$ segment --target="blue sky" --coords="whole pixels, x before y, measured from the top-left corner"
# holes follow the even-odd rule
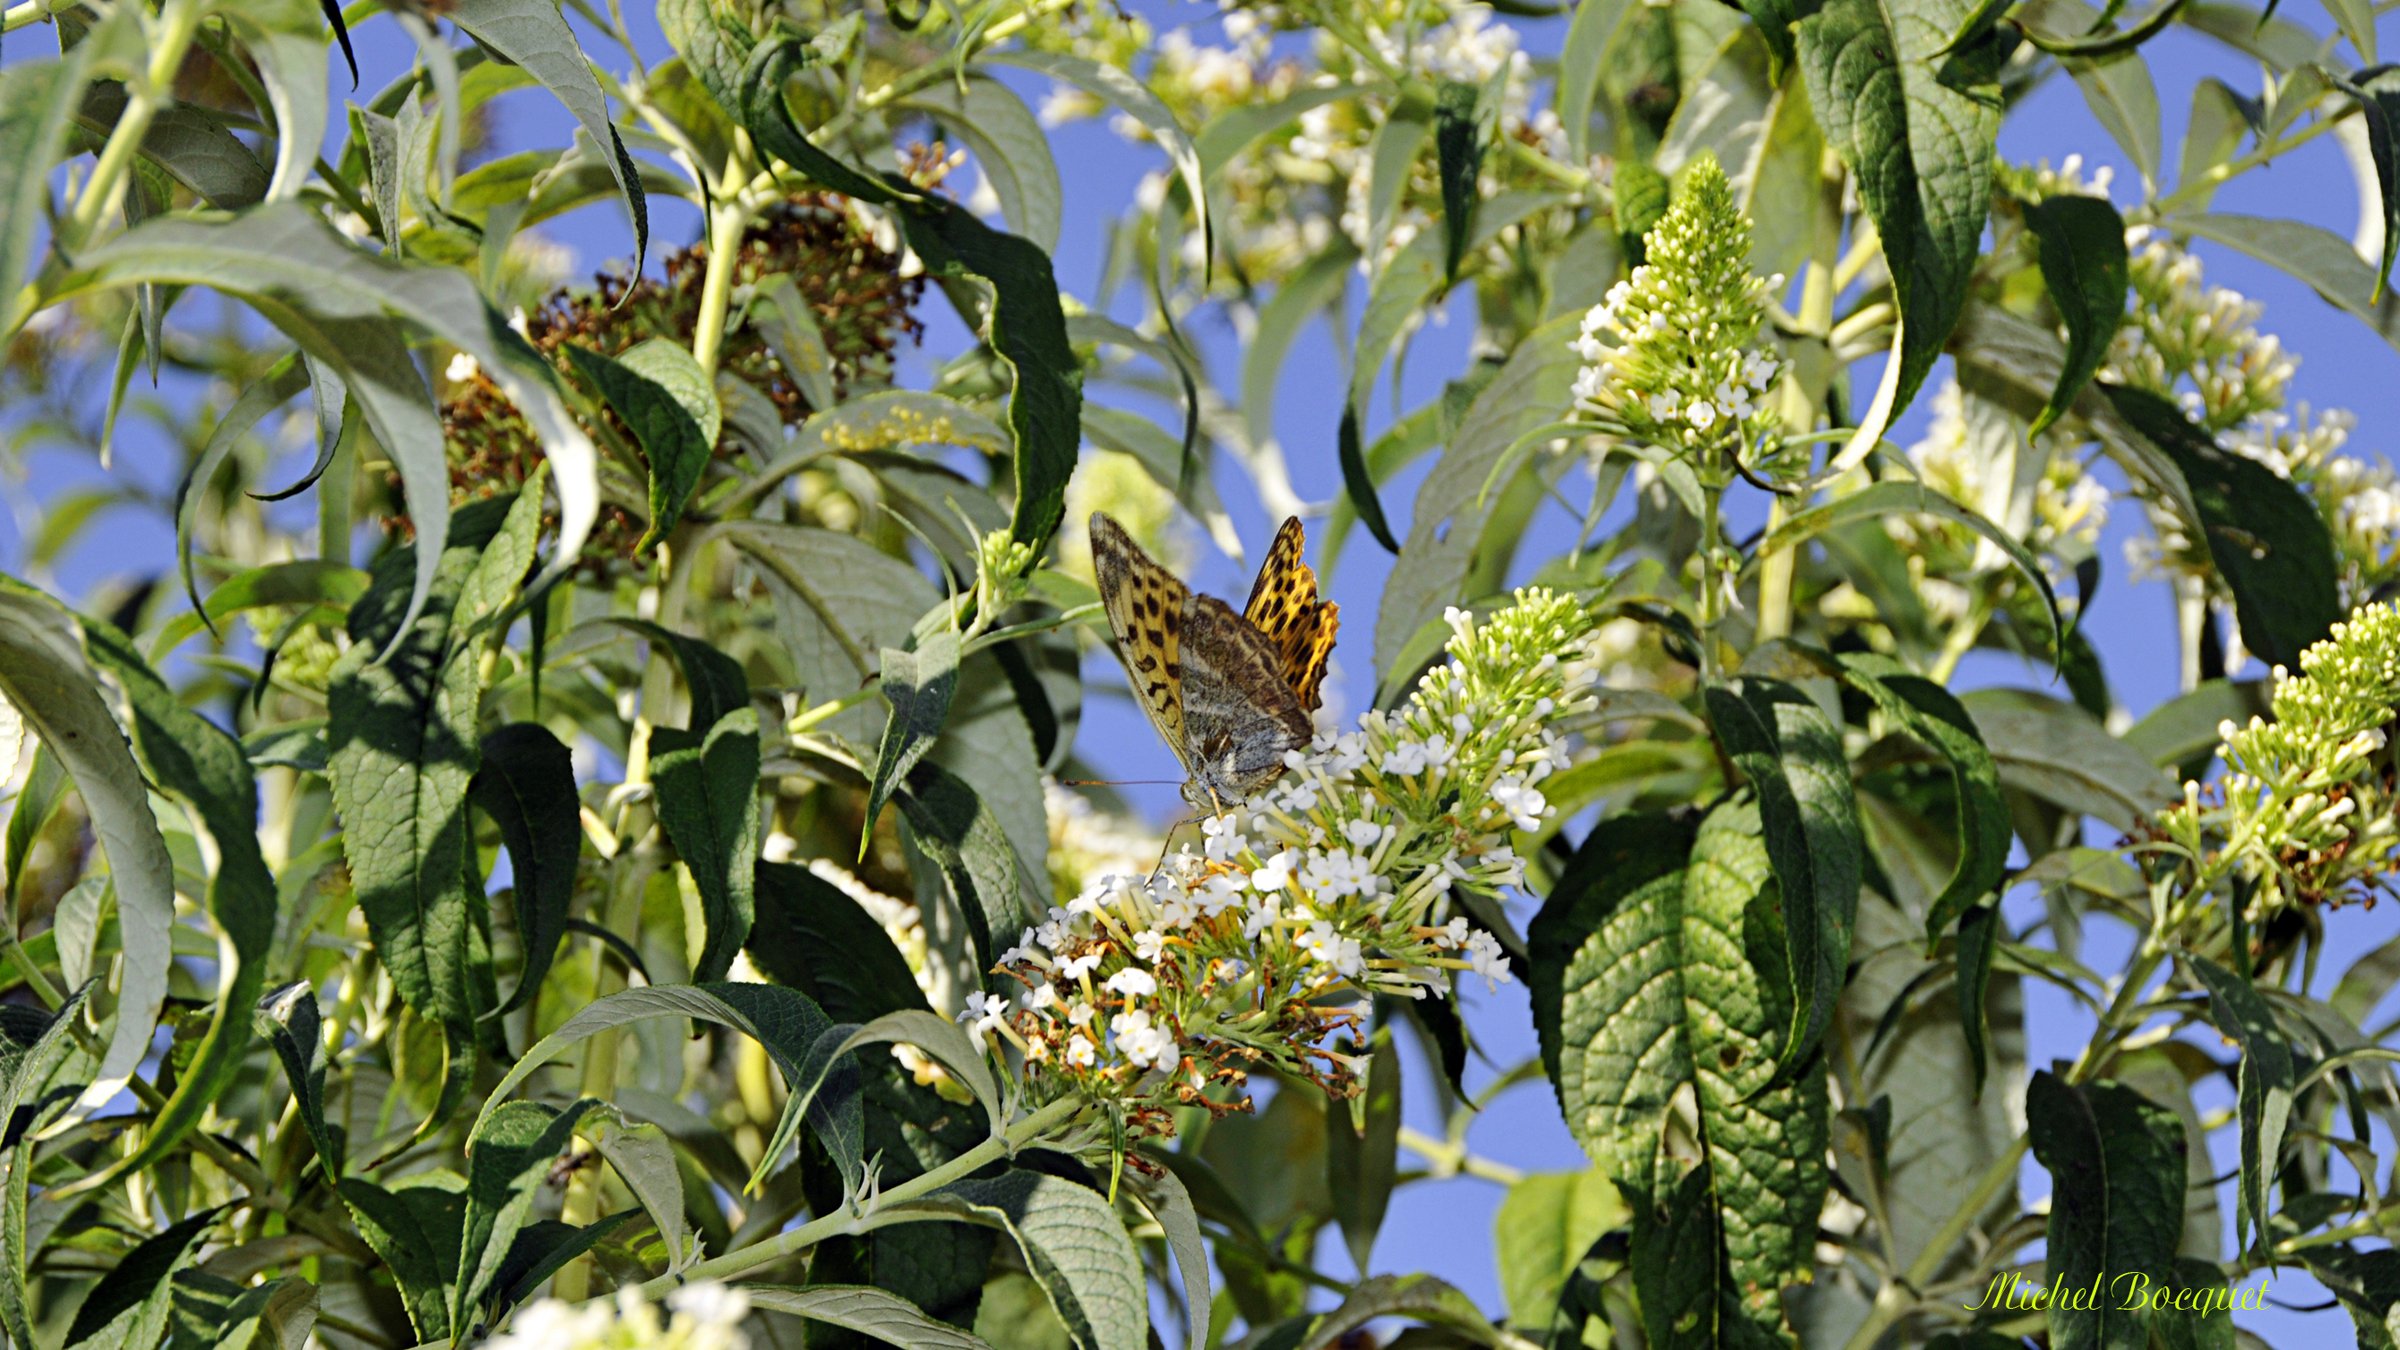
[[[2400,423],[2400,353],[2269,266],[2202,244],[2209,279],[2266,302],[2262,325],[2301,357],[2296,397],[2358,413],[2353,452],[2392,454],[2385,429]],[[1489,1239],[1500,1188],[1463,1178],[1406,1187],[1396,1197],[1373,1262],[1377,1271],[1429,1270],[1454,1281],[1491,1309],[1500,1304]],[[2176,693],[2175,637],[2167,588],[2126,581],[2121,541],[2141,529],[2140,513],[2121,501],[2102,551],[2109,573],[2092,628],[2118,697],[2137,715]],[[1106,221],[1125,209],[1141,176],[1163,165],[1163,156],[1090,122],[1060,129],[1055,143],[1068,197],[1057,265],[1062,286],[1088,300],[1097,284]],[[1302,496],[1328,502],[1341,491],[1332,443],[1347,371],[1329,332],[1317,324],[1298,343],[1282,382],[1275,424]],[[2327,137],[2233,183],[2218,197],[2217,209],[2306,219],[2349,237],[2360,209],[2355,177]],[[2120,204],[2136,177],[2069,81],[2053,78],[2005,123],[2000,149],[2012,161],[2059,160],[2071,153],[2117,168]],[[1475,1152],[1526,1171],[1575,1170],[1585,1165],[1544,1085],[1517,1087],[1476,1121],[1467,1138]],[[40,580],[78,596],[107,579],[172,570],[172,533],[157,513],[118,512]],[[2256,63],[2179,26],[2144,47],[2158,84],[2168,163],[2174,163],[2194,84],[2210,75],[2247,94],[2261,87]],[[102,472],[82,458],[36,451],[14,481],[0,481],[11,513],[0,516],[0,568],[23,576],[26,544],[41,512]],[[1174,778],[1174,761],[1127,702],[1096,697],[1087,706],[1079,746],[1102,770],[1128,778]],[[1360,535],[1347,548],[1332,590],[1345,615],[1341,664],[1353,709],[1366,699],[1367,648],[1388,559]],[[1526,994],[1516,985],[1486,995],[1478,985],[1466,998],[1470,1021],[1497,1067],[1533,1053]],[[1460,300],[1452,324],[1427,328],[1410,359],[1401,402],[1414,407],[1463,366],[1472,315]],[[577,251],[580,273],[631,250],[622,209],[604,204],[550,224],[544,233]],[[2044,987],[2026,993],[2033,1064],[2073,1054],[2090,1030],[2089,1017]],[[537,89],[506,96],[501,127],[504,149],[562,142],[566,121]],[[179,466],[162,439],[139,424],[125,427],[114,472],[148,483],[164,501]],[[2337,1310],[2304,1316],[2272,1309],[2240,1319],[2276,1345],[2347,1336],[2347,1318]],[[406,38],[380,17],[355,30],[368,91],[405,65]],[[932,327],[922,354],[903,359],[901,383],[923,388],[933,362],[960,349],[966,338],[936,299],[925,306]],[[1228,467],[1219,485],[1254,558],[1271,529],[1246,481]],[[2396,932],[2391,909],[2332,915],[2338,950],[2362,951]],[[1225,388],[1237,385],[1239,347],[1226,325],[1202,321],[1191,331]],[[652,199],[653,253],[695,237],[698,217],[687,203]],[[1200,42],[1218,42],[1213,4],[1134,4],[1161,27],[1188,25]],[[2041,677],[2005,659],[1976,657],[1961,670],[1962,684],[2041,684]],[[1231,561],[1206,552],[1192,580],[1203,589],[1239,597],[1249,580]],[[2108,970],[2130,945],[2128,935],[2096,922],[2085,959]],[[1439,1136],[1420,1066],[1411,1066],[1409,1123]],[[1403,534],[1422,468],[1386,487],[1383,499]],[[2288,1272],[2273,1287],[2277,1298],[2313,1305],[2325,1297],[2307,1278]],[[1564,24],[1519,22],[1529,51],[1555,53]],[[646,57],[663,52],[647,5],[626,5]],[[1130,789],[1136,801],[1163,818],[1175,805],[1171,787]],[[2291,0],[2280,15],[2317,30],[2330,25],[2311,0]],[[1562,527],[1550,520],[1524,552],[1538,562]],[[2047,1195],[2048,1177],[2028,1162],[2023,1194]],[[169,408],[187,407],[197,391],[171,385],[159,395]],[[1045,82],[1011,71],[1010,81],[1037,100]],[[1907,442],[1926,416],[1920,405],[1894,437]],[[1347,1268],[1338,1241],[1327,1241],[1328,1269]],[[2039,911],[2020,898],[2009,911],[2020,923]],[[595,43],[602,64],[621,67],[622,54]],[[22,34],[10,42],[15,56],[42,41]],[[2383,40],[2400,46],[2400,22],[2385,21]],[[2231,1135],[2215,1140],[2221,1163],[2230,1164]],[[1093,676],[1115,678],[1104,657]]]

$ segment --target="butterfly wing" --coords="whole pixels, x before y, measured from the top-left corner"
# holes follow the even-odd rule
[[[1276,656],[1277,667],[1305,711],[1312,712],[1321,704],[1321,685],[1338,626],[1338,605],[1319,599],[1316,576],[1303,560],[1304,530],[1297,516],[1284,521],[1264,561],[1242,615],[1264,637]]]
[[[1150,557],[1115,520],[1104,513],[1094,512],[1089,527],[1095,574],[1104,609],[1138,700],[1161,737],[1190,771],[1193,767],[1186,740],[1181,649],[1183,622],[1193,597],[1184,583]]]
[[[1183,667],[1181,718],[1187,740],[1186,764],[1200,790],[1221,800],[1244,800],[1285,771],[1284,753],[1308,744],[1314,730],[1309,712],[1285,677],[1275,648],[1255,626],[1214,596],[1193,596],[1185,613],[1180,652]]]

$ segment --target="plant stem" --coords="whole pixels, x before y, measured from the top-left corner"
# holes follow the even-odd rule
[[[717,370],[729,308],[732,276],[749,215],[736,194],[730,194],[710,207],[709,252],[693,339],[693,356],[704,371],[712,375]],[[730,184],[746,181],[749,171],[741,150],[737,148],[730,156],[720,182]]]
[[[1471,1153],[1464,1146],[1433,1137],[1411,1127],[1403,1126],[1398,1135],[1399,1144],[1428,1161],[1438,1176],[1469,1175],[1505,1186],[1512,1186],[1525,1178],[1522,1170]]]
[[[200,14],[196,0],[164,0],[149,64],[140,83],[128,89],[128,102],[104,146],[95,167],[62,231],[62,244],[70,250],[83,242],[105,213],[119,201],[126,173],[158,111],[169,101],[174,78],[198,29]]]

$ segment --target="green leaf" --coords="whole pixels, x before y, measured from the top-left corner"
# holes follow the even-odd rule
[[[1629,1222],[1630,1213],[1607,1174],[1595,1168],[1578,1172],[1529,1174],[1509,1187],[1494,1220],[1495,1250],[1510,1323],[1522,1329],[1548,1326],[1569,1281],[1586,1253],[1604,1234]]]
[[[340,563],[316,559],[303,559],[253,568],[230,577],[212,590],[196,611],[178,614],[163,627],[152,643],[149,658],[154,663],[163,662],[176,648],[200,631],[235,614],[261,608],[285,606],[322,611],[337,617],[368,588],[369,573]]]
[[[211,842],[217,865],[208,887],[205,909],[219,940],[218,998],[198,1048],[179,1068],[171,1094],[155,1111],[140,1146],[81,1184],[96,1187],[147,1167],[181,1144],[212,1104],[232,1085],[249,1044],[251,1009],[264,985],[266,960],[276,932],[277,886],[259,846],[257,785],[242,746],[226,731],[188,706],[139,656],[129,639],[101,622],[86,626],[88,650],[124,690],[133,715],[134,742],[154,784],[188,807]]]
[[[702,899],[704,942],[693,963],[694,979],[704,983],[722,978],[749,934],[755,915],[754,880],[761,828],[757,797],[761,749],[756,711],[746,706],[725,713],[703,733],[656,727],[652,732],[653,766],[660,822],[693,879]]]
[[[1438,89],[1435,107],[1435,138],[1445,245],[1445,277],[1456,280],[1474,231],[1474,215],[1480,197],[1478,181],[1491,125],[1481,108],[1481,91],[1471,84],[1445,80]]]
[[[533,1102],[509,1100],[482,1114],[468,1143],[469,1178],[458,1259],[459,1276],[451,1304],[450,1323],[455,1333],[481,1326],[480,1308],[500,1273],[511,1246],[530,1213],[536,1194],[557,1159],[570,1147],[581,1120],[603,1104],[587,1097],[561,1109]]]
[[[2059,383],[2027,434],[2038,435],[2069,407],[2100,367],[2125,316],[2129,283],[2123,221],[2106,199],[2071,195],[2049,197],[2026,210],[2026,219],[2036,238],[2039,264],[2045,284],[2067,330],[2066,356]]]
[[[1275,440],[1273,412],[1288,353],[1307,323],[1323,315],[1330,324],[1340,322],[1330,309],[1342,293],[1360,255],[1346,240],[1337,240],[1315,257],[1290,272],[1260,310],[1255,327],[1244,349],[1241,380],[1242,412],[1249,445],[1263,446]]]
[[[835,368],[812,305],[789,274],[775,274],[761,280],[748,313],[748,322],[760,330],[790,380],[808,401],[812,414],[803,427],[812,429],[817,421],[836,412]]]
[[[1998,767],[2002,783],[2054,803],[2074,813],[2093,816],[2127,831],[2176,800],[2173,782],[2157,765],[2109,734],[2098,720],[2074,705],[2032,691],[1981,690],[1961,697]]]
[[[2377,71],[2361,82],[2334,76],[2330,82],[2352,99],[2360,110],[2367,134],[2367,157],[2374,166],[2378,185],[2382,245],[2374,272],[2375,280],[2369,299],[2380,300],[2387,288],[2396,254],[2400,254],[2400,125],[2400,88],[2393,88],[2387,72]],[[2332,0],[2327,7],[2339,16],[2347,0]],[[2372,19],[2366,27],[2371,39]]]
[[[1014,1168],[991,1179],[960,1181],[911,1203],[911,1208],[950,1213],[1008,1232],[1079,1350],[1143,1350],[1148,1341],[1147,1290],[1138,1252],[1110,1204],[1089,1188],[1042,1173]]]
[[[274,116],[275,161],[266,196],[270,201],[296,197],[312,172],[324,143],[329,103],[325,45],[305,4],[288,4],[278,13],[273,5],[233,10],[225,16],[256,66]],[[348,36],[335,10],[334,24],[346,56],[350,53]]]
[[[2400,348],[2400,305],[2379,293],[2377,269],[2360,260],[2348,241],[2319,226],[2296,220],[2265,218],[2226,213],[2176,215],[2160,223],[2164,228],[2226,245],[2276,267],[2313,288],[2322,298],[2366,323],[2389,343]]]
[[[2045,1267],[2069,1291],[2101,1290],[2089,1307],[2072,1307],[2066,1298],[2048,1311],[2053,1344],[2090,1346],[2105,1350],[2144,1350],[2150,1336],[2144,1315],[2107,1296],[2107,1284],[2133,1275],[2167,1283],[2181,1230],[2185,1187],[2185,1128],[2173,1112],[2118,1084],[2071,1085],[2046,1070],[2034,1073],[2025,1103],[2032,1150],[2053,1181]]]
[[[2357,1332],[2357,1345],[2381,1350],[2396,1343],[2395,1325],[2400,1325],[2400,1250],[2383,1248],[2360,1251],[2341,1248],[2304,1248],[2299,1255],[2312,1273],[2334,1293],[2351,1316]]]
[[[880,743],[859,842],[859,856],[863,859],[871,842],[876,820],[898,786],[932,746],[947,721],[958,681],[959,637],[954,630],[942,629],[922,639],[914,652],[885,647],[882,651],[880,689],[891,708]]]
[[[1327,1350],[1379,1318],[1395,1317],[1456,1331],[1477,1345],[1500,1345],[1501,1336],[1468,1296],[1443,1280],[1430,1275],[1377,1276],[1360,1282],[1337,1307],[1318,1316],[1296,1343],[1300,1350]]]
[[[151,809],[144,777],[120,728],[101,697],[99,677],[87,655],[84,631],[71,614],[46,594],[0,574],[0,691],[44,750],[63,767],[83,799],[114,884],[121,954],[115,1005],[105,1051],[92,1079],[67,1116],[78,1121],[116,1097],[147,1054],[167,995],[174,910],[174,867]]]
[[[313,991],[306,982],[294,982],[261,997],[253,1013],[253,1030],[270,1044],[285,1072],[297,1113],[329,1180],[340,1181],[345,1157],[341,1143],[329,1127],[324,1111],[325,1069],[317,1060],[322,1043],[321,1013]]]
[[[483,300],[464,271],[404,266],[349,245],[311,206],[279,201],[221,221],[162,216],[83,252],[59,295],[148,281],[211,287],[246,299],[309,354],[337,370],[379,444],[395,462],[419,538],[447,538],[449,485],[440,424],[422,377],[385,315],[392,313],[470,354],[530,423],[554,472],[559,500],[558,537],[545,577],[563,574],[579,554],[598,511],[597,452],[566,410],[550,368]],[[438,556],[423,550],[408,612],[394,634],[410,626],[431,584]]]
[[[2208,991],[2211,1023],[2242,1046],[2237,1075],[2241,1130],[2241,1154],[2237,1246],[2247,1252],[2253,1233],[2264,1243],[2269,1233],[2273,1179],[2280,1173],[2283,1138],[2291,1115],[2297,1080],[2294,1046],[2262,994],[2246,979],[2203,957],[2187,954],[2185,961]]]
[[[2000,790],[1998,768],[1965,707],[1937,683],[1902,670],[1887,658],[1850,654],[1840,659],[1846,678],[1871,699],[1894,727],[1937,754],[1949,768],[1956,800],[1957,862],[1940,894],[1927,906],[1925,928],[1929,950],[1953,924],[1962,923],[1986,898],[1995,896],[2005,876],[2013,826]],[[1976,993],[1960,1003],[1975,1092],[1979,1093],[1986,1075],[1988,1029],[1982,997],[1962,980],[1962,994]]]
[[[2298,669],[2300,651],[2323,638],[2342,615],[2334,544],[2317,507],[2294,485],[2257,461],[2223,449],[2169,400],[2146,391],[2110,385],[2104,391],[2121,414],[2176,463],[2190,487],[2218,573],[2234,593],[2243,644],[2269,663]]]
[[[1720,1259],[1726,1215],[1709,1201],[1710,1169],[1699,1165],[1666,1180],[1667,1189],[1656,1193],[1629,1189],[1627,1197],[1632,1216],[1628,1261],[1649,1345],[1665,1350],[1713,1350],[1720,1346],[1753,1344],[1766,1339],[1732,1312]]]
[[[675,1149],[665,1131],[655,1124],[630,1121],[622,1111],[608,1106],[587,1116],[578,1130],[613,1169],[650,1218],[668,1252],[671,1267],[678,1268],[699,1254],[685,1211],[685,1197]]]
[[[663,338],[651,338],[615,359],[570,343],[565,349],[573,364],[632,430],[648,464],[648,524],[636,548],[647,551],[672,531],[714,453],[722,415],[708,377],[685,347]]]
[[[1002,215],[1013,231],[1047,252],[1056,250],[1063,211],[1060,178],[1047,133],[1020,97],[1000,81],[974,74],[961,85],[947,82],[912,92],[895,102],[895,106],[931,114],[938,119],[944,132],[965,142],[1001,204]]]
[[[636,632],[672,656],[683,676],[692,705],[686,729],[701,731],[713,726],[731,712],[750,706],[749,686],[741,664],[703,640],[684,635],[647,620],[612,615],[604,622]]]
[[[1542,325],[1523,338],[1497,374],[1477,393],[1458,422],[1446,450],[1418,492],[1406,539],[1384,588],[1377,613],[1374,648],[1375,669],[1388,675],[1409,640],[1467,591],[1467,576],[1489,547],[1513,547],[1515,540],[1495,541],[1486,537],[1499,497],[1485,502],[1480,491],[1493,465],[1525,431],[1551,420],[1568,401],[1579,361],[1570,345],[1581,315],[1569,315]],[[1479,215],[1486,226],[1497,213],[1495,201]]]
[[[503,60],[526,69],[566,107],[592,141],[611,149],[611,167],[630,213],[636,238],[632,270],[638,276],[645,262],[649,223],[646,201],[637,168],[609,118],[605,96],[576,37],[555,0],[458,0],[446,16]]]
[[[989,968],[996,959],[1001,940],[1025,926],[1021,859],[991,801],[958,774],[928,759],[912,770],[898,796],[914,844],[940,869],[947,891],[963,917],[981,970]]]
[[[1934,515],[1964,525],[1995,545],[2035,587],[2043,599],[2055,645],[2064,631],[2054,592],[2041,565],[2024,544],[1990,519],[1952,500],[1920,481],[1891,479],[1869,485],[1857,491],[1790,515],[1753,549],[1748,560],[1749,566],[1841,525],[1901,514]]]
[[[1571,162],[1582,162],[1587,152],[1594,104],[1601,85],[1601,75],[1631,0],[1591,0],[1576,5],[1562,48],[1554,100],[1564,126]]]
[[[1570,1131],[1629,1201],[1671,1190],[1676,1181],[1657,1172],[1661,1138],[1681,1096],[1693,1101],[1704,1164],[1698,1192],[1724,1219],[1705,1269],[1718,1271],[1719,1287],[1759,1327],[1779,1326],[1777,1290],[1810,1271],[1825,1178],[1827,1093],[1821,1072],[1785,1081],[1774,1059],[1792,1021],[1774,872],[1755,803],[1739,798],[1711,812],[1697,828],[1667,816],[1626,815],[1605,819],[1587,838],[1528,933],[1536,1026]],[[1637,1261],[1649,1249],[1637,1230]]]
[[[216,208],[236,211],[264,200],[270,181],[267,171],[219,113],[194,104],[174,102],[158,108],[140,142],[142,158]],[[121,120],[129,102],[123,84],[95,84],[85,94],[74,118],[91,137],[104,142]]]
[[[1388,1025],[1376,1029],[1360,1097],[1353,1099],[1350,1111],[1334,1113],[1327,1133],[1327,1180],[1336,1219],[1357,1270],[1368,1271],[1375,1240],[1387,1211],[1397,1171],[1401,1105],[1402,1075],[1397,1049]]]
[[[1161,1169],[1156,1176],[1138,1178],[1134,1193],[1160,1227],[1180,1278],[1186,1334],[1186,1350],[1202,1350],[1209,1342],[1211,1303],[1208,1255],[1196,1207],[1183,1180],[1173,1170]]]
[[[426,551],[427,538],[378,558],[370,587],[350,611],[351,646],[335,664],[328,686],[329,777],[357,899],[375,940],[379,959],[409,1006],[450,1028],[466,1028],[490,1008],[488,943],[481,942],[484,898],[465,883],[471,841],[465,805],[477,764],[478,646],[461,640],[471,617],[464,611],[483,571],[510,572],[509,557],[528,562],[541,499],[528,494],[476,503],[454,516],[420,614],[406,617],[409,577],[424,570],[411,555]]]
[[[756,889],[757,916],[746,946],[754,965],[773,980],[803,990],[836,1022],[865,1023],[888,1012],[928,1009],[909,966],[880,922],[852,897],[805,866],[761,860],[757,866]]]
[[[0,85],[0,172],[8,175],[0,187],[0,290],[13,297],[27,278],[28,263],[33,259],[36,229],[50,212],[50,178],[64,151],[70,112],[77,106],[94,54],[107,44],[89,37],[54,60],[15,62]]]
[[[993,299],[987,319],[989,346],[1014,379],[1008,418],[1014,440],[1015,491],[1011,538],[1038,548],[1048,542],[1063,514],[1064,491],[1077,459],[1083,371],[1066,333],[1064,313],[1049,256],[1024,238],[995,230],[944,198],[920,194],[902,179],[870,177],[813,145],[793,121],[782,97],[786,79],[808,61],[808,46],[785,36],[752,51],[741,75],[740,118],[762,149],[830,189],[894,209],[915,252],[933,277],[980,278],[992,287]],[[1077,58],[1017,54],[1008,59],[1074,62]],[[1130,78],[1104,71],[1113,84]],[[1194,202],[1200,200],[1194,159]]]
[[[499,1010],[504,1014],[524,1005],[540,988],[567,928],[583,836],[570,750],[543,725],[529,722],[504,725],[482,738],[479,766],[469,785],[470,798],[498,828],[511,862],[517,931],[523,957],[516,987]]]
[[[1988,208],[2000,111],[1996,73],[2007,43],[1995,34],[1939,55],[1968,16],[1968,0],[1834,0],[1796,25],[1799,64],[1827,142],[1851,169],[1862,205],[1877,227],[1898,311],[1891,360],[1873,404],[1838,462],[1856,463],[1917,392],[1961,315]]]
[[[168,1345],[178,1350],[191,1345],[217,1350],[307,1350],[318,1318],[318,1289],[303,1278],[287,1277],[247,1286],[195,1268],[185,1268],[173,1277],[171,1324]]]
[[[1201,232],[1205,273],[1214,258],[1213,225],[1208,213],[1202,161],[1196,146],[1170,108],[1142,82],[1124,70],[1064,52],[1013,49],[990,53],[988,60],[1036,71],[1114,105],[1136,120],[1170,156],[1187,194]]]
[[[1839,727],[1799,690],[1780,681],[1746,678],[1734,685],[1708,688],[1703,699],[1719,742],[1756,791],[1766,844],[1780,888],[1792,1004],[1788,1035],[1777,1053],[1779,1082],[1796,1075],[1828,1023],[1844,982],[1860,886],[1864,846]]]
[[[877,1288],[848,1285],[815,1285],[796,1287],[751,1284],[741,1286],[753,1306],[848,1329],[909,1350],[992,1350],[985,1342],[969,1332],[932,1318],[906,1300]]]
[[[355,1176],[342,1179],[337,1191],[357,1224],[359,1235],[390,1270],[415,1333],[426,1341],[451,1336],[450,1311],[467,1202],[463,1182],[453,1173],[420,1173],[399,1180],[390,1190]]]
[[[107,1277],[95,1284],[78,1309],[62,1343],[70,1349],[90,1343],[112,1348],[157,1346],[168,1328],[173,1275],[192,1260],[197,1243],[214,1227],[222,1207],[211,1207],[144,1239],[112,1264]]]
[[[766,1049],[794,1093],[786,1112],[804,1109],[809,1122],[848,1175],[855,1176],[859,1167],[859,1107],[841,1073],[823,1068],[827,1033],[837,1030],[815,1003],[799,990],[750,982],[635,987],[590,1002],[526,1051],[487,1096],[475,1130],[539,1067],[600,1031],[652,1018],[692,1018],[724,1026],[751,1037]],[[802,1106],[797,1087],[814,1083],[827,1085]],[[780,1159],[763,1159],[762,1168]]]
[[[52,1015],[9,1003],[0,1014],[0,1149],[7,1176],[0,1184],[0,1322],[16,1345],[35,1346],[26,1297],[26,1278],[35,1243],[28,1236],[28,1201],[35,1140],[44,1125],[61,1114],[74,1080],[86,1079],[94,1059],[83,1050],[82,1020],[92,984],[77,988]]]

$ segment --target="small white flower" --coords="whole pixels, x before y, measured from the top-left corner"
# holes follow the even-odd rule
[[[1065,1058],[1068,1064],[1078,1068],[1090,1068],[1095,1064],[1097,1047],[1091,1039],[1079,1033],[1069,1039]]]
[[[1466,949],[1472,972],[1485,978],[1489,990],[1496,991],[1498,984],[1511,980],[1511,973],[1501,945],[1493,935],[1480,929],[1469,935]]]
[[[1343,826],[1343,834],[1354,847],[1362,850],[1372,848],[1390,838],[1394,831],[1392,826],[1361,819],[1348,822]]]
[[[1164,952],[1166,941],[1164,934],[1154,930],[1145,930],[1134,934],[1135,955],[1142,961],[1155,964]]]
[[[1296,851],[1287,847],[1279,852],[1262,866],[1251,871],[1249,877],[1252,888],[1264,895],[1283,890],[1289,883],[1298,855]]]
[[[1104,953],[1095,948],[1081,956],[1067,959],[1060,963],[1060,974],[1068,980],[1080,980],[1089,975],[1103,959]]]
[[[1078,1028],[1089,1026],[1096,1015],[1096,1009],[1090,1002],[1078,999],[1068,1004],[1066,1011],[1069,1024]]]
[[[463,350],[453,354],[445,368],[445,378],[452,383],[464,383],[476,379],[480,373],[480,365],[475,357]]]
[[[1104,984],[1105,989],[1129,997],[1147,996],[1156,992],[1158,987],[1155,977],[1145,970],[1129,966],[1115,973]]]
[[[1262,933],[1281,920],[1282,916],[1279,905],[1271,895],[1261,899],[1246,916],[1243,927],[1243,934],[1246,939],[1256,941]]]

